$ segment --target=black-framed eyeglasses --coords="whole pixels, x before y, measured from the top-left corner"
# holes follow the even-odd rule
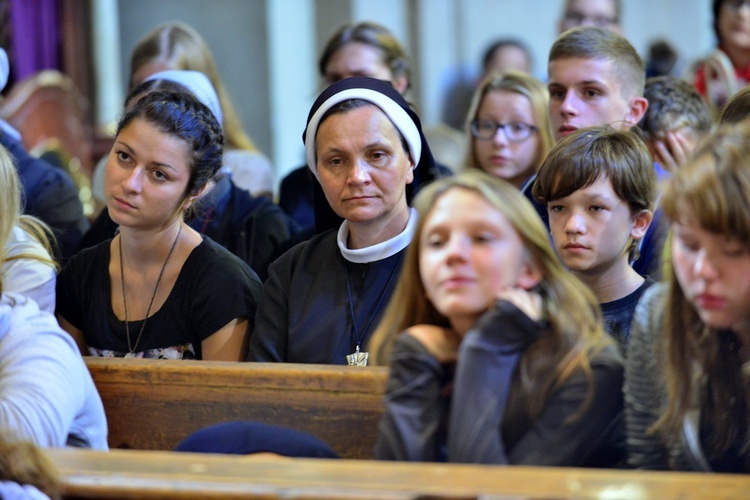
[[[529,138],[533,132],[538,131],[538,127],[521,122],[511,122],[503,124],[490,120],[484,120],[476,119],[471,122],[471,131],[473,136],[478,139],[485,140],[492,140],[496,135],[499,129],[502,129],[508,141],[513,142],[522,142]]]

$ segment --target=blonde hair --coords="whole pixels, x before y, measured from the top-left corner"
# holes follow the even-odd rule
[[[474,93],[467,117],[465,128],[468,147],[465,162],[467,168],[481,169],[474,147],[475,139],[471,132],[471,123],[476,117],[484,98],[493,91],[504,91],[516,93],[524,96],[529,100],[534,118],[535,123],[531,124],[537,127],[540,140],[535,168],[537,170],[555,143],[548,112],[549,92],[543,83],[531,75],[515,70],[510,70],[502,73],[492,73],[485,78]]]
[[[0,480],[12,481],[21,485],[32,485],[52,499],[61,498],[61,488],[57,470],[41,449],[31,442],[19,440],[10,435],[9,430],[1,430],[0,435]]]
[[[750,430],[747,425],[750,414],[750,384],[741,359],[735,347],[734,333],[713,329],[704,324],[681,288],[671,268],[664,326],[664,371],[668,400],[667,408],[653,429],[665,432],[667,439],[680,439],[684,416],[696,405],[701,408],[701,419],[710,431],[704,444],[708,457],[719,456],[738,444],[747,466],[750,462]],[[705,231],[737,241],[750,251],[750,122],[722,126],[695,150],[692,160],[668,181],[660,204],[670,221],[684,220],[686,209],[692,217],[686,221],[696,223]]]
[[[388,364],[391,349],[397,336],[414,325],[427,324],[449,327],[448,319],[439,313],[427,298],[419,271],[420,237],[433,206],[440,197],[452,189],[462,189],[476,193],[506,217],[517,232],[528,254],[532,264],[542,277],[539,288],[544,300],[550,326],[549,333],[529,346],[524,353],[519,364],[518,388],[514,392],[512,410],[527,415],[538,415],[551,393],[581,369],[590,380],[590,357],[612,341],[604,335],[599,307],[592,293],[563,267],[550,244],[549,234],[535,210],[520,192],[508,183],[477,170],[469,170],[456,176],[437,180],[425,187],[415,198],[414,205],[419,215],[413,239],[407,251],[397,285],[381,322],[373,335],[369,347],[376,364]]]
[[[55,238],[51,229],[42,221],[32,216],[22,214],[22,198],[21,183],[15,166],[14,159],[6,148],[0,145],[0,193],[0,264],[9,260],[26,259],[40,260],[57,267],[57,263],[51,257],[47,259],[34,254],[19,254],[8,258],[6,246],[16,226],[20,227],[45,248],[50,256],[55,255]],[[2,292],[2,282],[0,278],[0,292]]]
[[[745,86],[733,95],[725,104],[721,109],[719,113],[718,122],[719,125],[738,123],[750,117],[750,86]]]
[[[156,60],[161,59],[170,63],[174,69],[197,71],[207,75],[218,95],[223,114],[223,126],[227,149],[239,149],[257,152],[257,148],[244,130],[215,65],[214,59],[208,46],[200,34],[193,28],[183,23],[177,22],[171,22],[159,26],[140,40],[135,47],[131,56],[130,67],[130,73],[131,77],[143,66]],[[131,82],[132,86],[141,82]]]

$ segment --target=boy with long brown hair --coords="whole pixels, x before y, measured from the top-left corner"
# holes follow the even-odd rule
[[[638,274],[630,264],[638,256],[638,242],[646,233],[651,222],[656,188],[656,176],[649,153],[640,137],[635,132],[618,130],[606,126],[581,129],[559,142],[546,158],[539,170],[533,193],[537,201],[547,205],[554,246],[564,265],[591,289],[602,307],[605,329],[626,348],[632,314],[641,295],[654,281]]]

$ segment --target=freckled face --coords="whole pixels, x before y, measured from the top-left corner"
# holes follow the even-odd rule
[[[405,188],[413,179],[413,163],[403,147],[399,133],[387,116],[376,106],[368,105],[348,111],[331,115],[320,124],[315,141],[318,172],[322,188],[330,205],[338,215],[353,222],[368,222],[387,221],[408,209]]]
[[[128,227],[157,227],[169,225],[187,207],[186,192],[190,174],[188,148],[184,141],[164,133],[143,119],[136,118],[120,131],[108,156],[105,173],[105,196],[110,216],[116,224]]]

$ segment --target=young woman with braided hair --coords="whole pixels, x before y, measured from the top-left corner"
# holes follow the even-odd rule
[[[183,219],[221,165],[224,139],[220,125],[209,108],[188,93],[153,92],[140,99],[120,120],[114,145],[107,160],[105,179],[106,202],[111,217],[121,227],[118,235],[75,256],[59,274],[57,312],[61,326],[73,335],[84,353],[102,356],[229,360],[244,360],[252,320],[261,286],[256,274],[242,261],[214,242],[187,226]]]

